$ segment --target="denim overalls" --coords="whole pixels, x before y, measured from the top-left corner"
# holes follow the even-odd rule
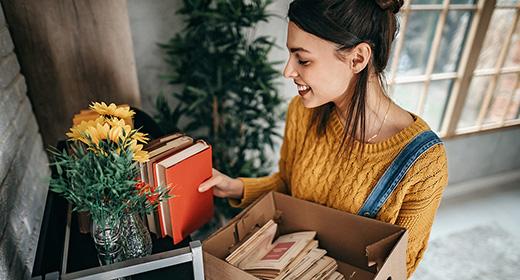
[[[368,197],[359,211],[357,215],[373,218],[378,212],[412,165],[422,154],[435,145],[443,142],[432,130],[428,130],[419,134],[411,141],[403,149],[385,172]]]

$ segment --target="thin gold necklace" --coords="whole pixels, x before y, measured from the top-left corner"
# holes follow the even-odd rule
[[[389,110],[392,103],[392,101],[390,101],[387,109],[383,120],[380,127],[379,128],[378,132],[367,140],[366,143],[370,142],[372,140],[377,137],[379,133],[380,133],[385,122],[388,116]]]

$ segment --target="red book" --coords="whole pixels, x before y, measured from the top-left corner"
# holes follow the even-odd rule
[[[213,194],[210,190],[201,194],[198,190],[198,186],[203,182],[212,176],[212,161],[211,146],[202,141],[198,141],[194,144],[156,163],[154,171],[157,175],[158,182],[168,186],[170,193],[173,197],[168,199],[170,228],[165,224],[166,231],[164,234],[172,236],[175,245],[213,218]]]
[[[159,161],[193,144],[193,140],[192,138],[180,133],[177,133],[169,135],[150,141],[144,148],[144,150],[148,151],[150,157],[149,161],[141,165],[141,179],[153,187],[160,186],[156,183],[156,179],[154,173],[154,163]],[[155,210],[151,214],[147,215],[147,219],[150,231],[156,234],[157,237],[164,237],[166,232],[163,227],[165,225],[161,221],[162,212],[161,209],[165,209],[164,205],[169,203],[163,199]],[[169,216],[169,209],[168,214]]]

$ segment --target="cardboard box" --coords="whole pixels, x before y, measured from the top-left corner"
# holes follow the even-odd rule
[[[345,275],[346,279],[361,280],[369,279],[384,280],[390,279],[395,280],[406,279],[406,254],[408,234],[405,228],[333,209],[328,207],[275,192],[270,192],[256,201],[203,242],[204,271],[206,279],[259,279],[230,264],[224,260],[238,243],[245,239],[255,226],[263,226],[270,218],[278,222],[280,234],[306,230],[313,230],[317,232],[316,238],[319,242],[319,247],[327,250],[327,254],[337,260],[339,266],[337,270]]]

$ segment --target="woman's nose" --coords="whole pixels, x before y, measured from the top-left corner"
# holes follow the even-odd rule
[[[288,79],[291,78],[295,79],[294,78],[299,74],[297,72],[291,64],[293,64],[290,62],[292,62],[290,58],[287,63],[283,72],[283,76]]]

